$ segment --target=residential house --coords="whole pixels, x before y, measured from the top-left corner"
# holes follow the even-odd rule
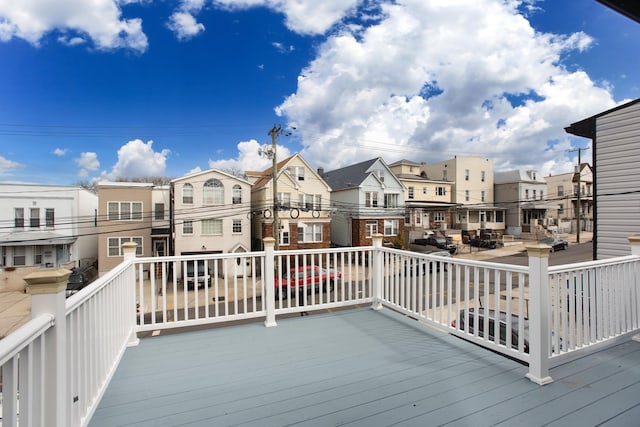
[[[430,165],[422,164],[421,169],[429,178],[452,182],[452,193],[451,202],[455,203],[452,227],[461,230],[463,238],[494,236],[500,237],[505,232],[505,208],[494,205],[494,190],[493,161],[477,156],[467,156],[463,157],[455,156],[454,158]]]
[[[252,229],[253,245],[254,250],[261,250],[263,238],[273,236],[274,223],[277,218],[279,230],[277,241],[280,249],[303,249],[328,248],[331,243],[331,219],[330,198],[331,188],[323,178],[298,153],[277,163],[275,172],[272,167],[260,172],[246,172],[247,177],[253,184],[251,195],[253,225]],[[275,184],[276,195],[274,204],[274,172],[276,173]]]
[[[594,206],[593,213],[594,222],[593,235],[594,259],[601,259],[629,254],[627,236],[640,233],[640,218],[638,207],[640,203],[640,123],[640,98],[571,124],[564,130],[571,134],[591,139]]]
[[[324,173],[323,177],[328,182],[332,189],[331,196],[331,205],[335,212],[331,220],[331,233],[333,243],[339,246],[368,246],[372,244],[372,235],[379,233],[384,235],[385,244],[399,246],[403,244],[405,203],[404,196],[406,188],[381,157],[373,159]]]
[[[544,177],[537,170],[528,170],[518,169],[494,173],[494,200],[495,204],[506,209],[506,233],[519,237],[525,235],[530,238],[536,239],[546,237],[547,213],[558,206],[548,202],[547,184]]]
[[[593,172],[591,166],[587,163],[580,163],[579,172],[573,172],[556,175],[550,175],[546,177],[547,187],[547,193],[550,204],[555,204],[554,208],[548,211],[548,219],[549,225],[557,227],[560,232],[575,233],[580,219],[580,231],[593,231]]]
[[[425,173],[421,171],[421,164],[404,159],[388,165],[389,167],[404,186],[405,217],[404,222],[405,232],[409,241],[434,232],[431,230],[446,230],[447,226],[452,223],[451,214],[454,205],[451,201],[452,193],[452,183],[447,181],[429,179]]]
[[[97,196],[88,190],[79,187],[65,186],[21,184],[0,184],[0,219],[3,225],[0,229],[0,291],[17,290],[24,290],[25,284],[22,278],[35,270],[43,268],[58,267],[70,268],[81,267],[95,263],[98,256],[96,217],[98,202]]]
[[[192,255],[226,253],[245,253],[251,251],[251,183],[244,179],[216,169],[211,169],[177,178],[171,181],[171,228],[174,239],[171,253],[175,255]],[[219,277],[224,275],[224,265],[217,265]],[[213,271],[214,265],[209,262],[208,271]]]
[[[167,231],[160,235],[156,234],[157,238],[152,239],[152,231],[159,220],[154,219],[159,208],[153,204],[159,201],[158,195],[164,190],[158,190],[154,198],[154,191],[155,185],[151,183],[127,182],[112,182],[104,181],[97,184],[99,202],[98,207],[98,253],[99,257],[98,270],[100,274],[104,274],[123,261],[122,243],[132,241],[137,243],[136,256],[151,256],[155,254],[158,248],[158,240],[167,243]],[[169,200],[165,195],[164,199]]]

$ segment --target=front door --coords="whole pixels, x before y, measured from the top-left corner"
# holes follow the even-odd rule
[[[430,229],[430,216],[428,212],[424,212],[423,217],[423,228],[428,229]]]

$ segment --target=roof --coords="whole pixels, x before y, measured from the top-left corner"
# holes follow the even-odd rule
[[[600,117],[607,115],[611,113],[628,107],[640,102],[640,98],[615,107],[590,117],[574,123],[567,127],[565,127],[565,131],[570,134],[587,138],[593,139],[595,136],[596,124],[596,120]]]
[[[640,3],[636,0],[596,0],[606,6],[616,11],[637,22],[640,22]]]
[[[335,190],[359,186],[369,174],[367,172],[369,168],[381,158],[379,157],[365,161],[328,172],[325,172],[324,177],[325,181]]]
[[[525,182],[543,184],[547,184],[542,174],[534,170],[515,169],[517,170],[513,170],[498,172],[494,173],[494,184],[499,184],[514,183]],[[531,176],[531,172],[535,172],[535,179]]]
[[[189,179],[192,179],[199,176],[206,175],[212,173],[217,173],[223,175],[227,177],[244,183],[249,185],[253,185],[250,182],[242,178],[220,170],[213,168],[207,170],[193,173],[185,175],[181,177],[171,180],[171,183],[173,183]]]
[[[296,157],[300,159],[311,173],[315,174],[319,180],[325,183],[329,192],[332,189],[325,178],[326,175],[320,176],[315,169],[310,166],[304,159],[304,158],[297,153],[277,163],[277,171],[279,176],[286,170],[286,166],[292,159]],[[253,184],[252,192],[258,190],[267,185],[272,180],[272,172],[273,166],[263,171],[247,171],[245,175],[258,178]]]
[[[0,246],[21,246],[42,245],[65,244],[74,242],[77,238],[76,236],[63,235],[49,231],[18,231],[0,237]]]

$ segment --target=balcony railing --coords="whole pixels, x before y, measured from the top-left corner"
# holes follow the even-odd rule
[[[68,270],[46,270],[27,276],[32,296],[32,320],[0,342],[0,363],[2,367],[2,425],[87,426],[128,345],[137,345],[137,332],[261,318],[267,327],[277,326],[276,316],[370,303],[374,309],[389,308],[432,326],[529,364],[528,378],[541,385],[551,381],[549,368],[628,338],[640,328],[640,292],[636,278],[640,276],[640,237],[631,237],[632,256],[549,268],[547,246],[530,246],[528,267],[467,260],[384,248],[379,234],[371,247],[274,252],[273,239],[265,239],[265,251],[239,254],[223,254],[181,257],[135,258],[135,244],[125,243],[125,262],[67,300],[63,299]]]

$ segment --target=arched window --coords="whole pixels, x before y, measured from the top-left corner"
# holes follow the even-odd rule
[[[238,184],[237,184],[233,186],[232,203],[235,204],[241,204],[242,202],[242,187]]]
[[[203,204],[208,205],[218,205],[224,203],[224,188],[221,182],[217,179],[211,179],[204,183],[203,194]]]
[[[191,184],[187,183],[183,185],[182,192],[182,203],[185,204],[193,204],[193,187]]]

